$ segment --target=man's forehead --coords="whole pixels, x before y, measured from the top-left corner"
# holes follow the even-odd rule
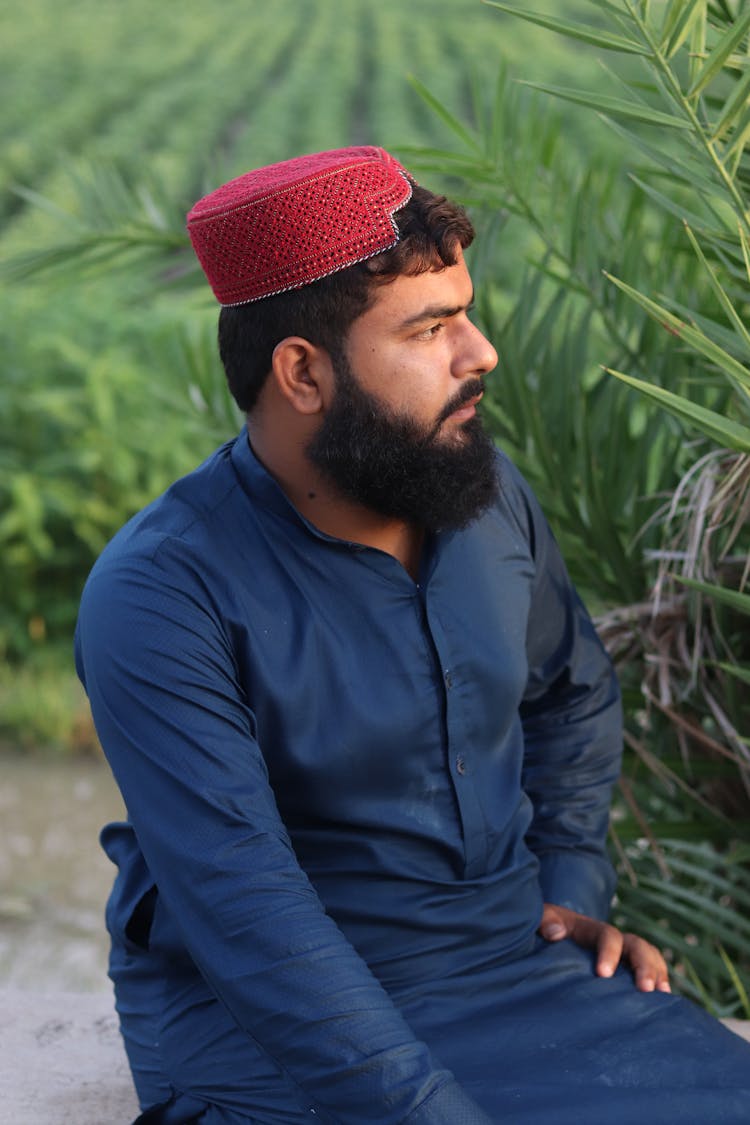
[[[369,307],[357,320],[387,321],[394,330],[407,329],[423,320],[438,319],[455,314],[469,307],[473,301],[473,285],[462,253],[459,247],[455,264],[438,269],[432,269],[413,275],[402,274],[376,285],[372,294],[372,301]]]

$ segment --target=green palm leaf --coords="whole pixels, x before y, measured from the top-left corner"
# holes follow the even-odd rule
[[[631,39],[595,30],[585,25],[564,20],[538,13],[529,12],[523,9],[494,0],[484,0],[488,5],[509,14],[567,37],[611,51],[622,53],[648,56],[651,52],[648,46]]]
[[[717,271],[708,260],[689,225],[685,222],[685,229],[688,237],[698,258],[703,266],[711,286],[719,301],[729,321],[733,326],[742,344],[750,349],[750,333],[745,326],[744,322],[719,280]]]
[[[743,613],[750,615],[750,594],[746,594],[723,587],[678,575],[674,578],[682,584],[713,598],[717,601]]]
[[[534,82],[525,82],[521,84],[573,103],[595,109],[603,115],[634,121],[649,125],[678,130],[692,130],[691,121],[673,115],[652,109],[648,106],[635,101],[629,101],[598,93],[594,97],[591,91],[560,87]]]
[[[668,390],[609,368],[605,368],[609,373],[653,400],[682,421],[698,427],[707,437],[723,446],[743,452],[750,452],[750,427],[744,426]]]
[[[665,13],[662,27],[659,38],[661,48],[667,59],[672,58],[679,50],[689,33],[698,8],[705,0],[672,0]]]
[[[720,661],[717,665],[721,670],[745,683],[750,684],[750,668],[735,665]]]
[[[695,77],[687,96],[692,98],[700,94],[721,71],[732,53],[742,42],[750,28],[750,7],[744,13],[739,15],[736,22],[732,23],[711,52],[705,63]]]
[[[424,101],[453,133],[474,153],[481,155],[481,148],[475,135],[463,125],[461,121],[445,107],[443,103],[431,93],[429,89],[412,74],[409,78],[410,83]]]
[[[736,121],[738,117],[747,106],[747,101],[750,94],[750,70],[748,70],[740,80],[725,105],[718,119],[713,127],[712,136],[713,141],[719,140]]]
[[[750,393],[750,371],[737,360],[698,329],[687,324],[668,310],[625,283],[605,271],[605,276],[643,308],[657,321],[675,335],[685,340],[689,345],[712,361],[734,381],[746,394]]]

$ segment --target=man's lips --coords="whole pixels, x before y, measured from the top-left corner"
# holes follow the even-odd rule
[[[476,413],[476,407],[483,396],[482,392],[470,398],[463,404],[458,407],[451,413],[450,417],[458,421],[463,421],[473,417]]]
[[[474,379],[465,385],[460,392],[455,395],[453,400],[448,402],[438,417],[429,439],[433,439],[437,435],[441,427],[449,420],[454,420],[460,424],[472,418],[476,412],[476,406],[483,396],[484,388],[482,381],[478,379]]]

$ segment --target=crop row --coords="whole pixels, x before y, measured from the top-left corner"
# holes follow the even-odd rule
[[[438,124],[407,84],[412,73],[456,110],[465,106],[467,75],[476,74],[489,83],[501,58],[528,56],[534,30],[516,20],[511,41],[506,19],[478,0],[327,0],[224,2],[209,10],[195,0],[158,7],[144,0],[119,4],[80,0],[66,6],[64,18],[52,0],[25,0],[22,20],[8,20],[0,48],[0,137],[5,155],[0,180],[0,216],[22,222],[11,249],[33,239],[40,229],[23,223],[23,203],[7,189],[18,182],[66,204],[68,190],[61,163],[107,160],[156,166],[176,192],[189,198],[206,176],[211,180],[302,151],[370,140],[391,146],[435,140]]]

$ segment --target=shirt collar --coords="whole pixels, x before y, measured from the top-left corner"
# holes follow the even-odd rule
[[[279,485],[256,456],[251,446],[247,430],[243,428],[231,448],[231,460],[244,491],[254,502],[300,528],[321,541],[356,553],[374,569],[391,579],[404,577],[411,586],[416,586],[398,561],[383,551],[329,535],[319,529],[301,514],[292,503]],[[434,567],[439,546],[453,538],[453,532],[427,536],[420,576],[420,586]]]

